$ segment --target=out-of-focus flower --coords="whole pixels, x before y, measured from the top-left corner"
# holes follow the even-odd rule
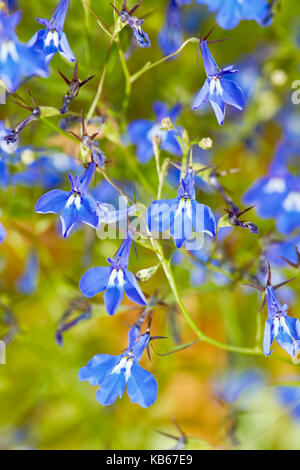
[[[29,46],[19,41],[15,32],[15,28],[19,22],[21,17],[20,12],[15,12],[10,15],[8,15],[0,11],[0,78],[9,92],[15,92],[20,85],[23,77],[29,77],[34,75],[38,75],[46,78],[49,74],[48,67],[43,56],[40,55]]]
[[[276,388],[275,393],[280,403],[285,407],[291,407],[290,414],[294,419],[299,420],[300,418],[300,386],[281,386]]]
[[[124,291],[130,300],[140,305],[147,305],[146,299],[137,282],[134,275],[128,271],[128,261],[132,240],[132,236],[129,231],[127,236],[123,241],[114,258],[107,259],[111,266],[109,267],[97,267],[89,269],[81,278],[79,286],[82,293],[87,297],[92,297],[105,290],[104,297],[104,301],[108,315],[114,315],[118,308],[124,296]]]
[[[105,354],[99,354],[93,357],[86,366],[80,369],[79,374],[79,380],[83,381],[88,380],[90,384],[100,386],[96,395],[98,402],[104,406],[112,404],[116,399],[124,394],[126,385],[128,395],[132,403],[136,403],[145,408],[149,407],[155,402],[157,395],[157,384],[155,379],[152,374],[144,369],[139,365],[143,352],[147,347],[151,338],[148,333],[143,334],[138,337],[138,330],[135,326],[129,330],[128,347],[121,355],[114,356]]]
[[[180,47],[182,43],[183,38],[182,29],[182,15],[181,11],[180,6],[176,0],[170,0],[167,6],[164,24],[159,34],[158,38],[158,42],[161,49],[164,55],[169,55],[176,51]]]
[[[72,157],[61,153],[56,153],[48,155],[41,155],[35,160],[28,164],[24,170],[14,173],[12,177],[12,184],[17,185],[32,186],[34,185],[46,188],[52,188],[63,183],[65,174],[67,172],[78,172],[81,167]]]
[[[208,206],[198,203],[195,199],[194,176],[193,170],[188,170],[185,177],[181,180],[181,184],[176,198],[172,199],[160,200],[153,201],[150,206],[147,213],[147,223],[150,231],[159,232],[164,232],[169,229],[177,248],[181,247],[185,241],[189,238],[193,231],[198,232],[206,233],[213,237],[215,236],[216,232],[215,220],[212,211]]]
[[[218,11],[216,18],[218,25],[224,29],[231,29],[236,27],[242,19],[257,21],[261,26],[268,26],[271,24],[273,16],[270,3],[266,0],[196,0],[198,4],[206,4],[211,12]]]
[[[287,268],[287,261],[288,261],[296,266],[299,261],[297,250],[300,252],[300,236],[299,234],[294,237],[284,240],[271,242],[266,249],[265,255],[269,262],[279,267],[286,266]]]
[[[226,374],[221,375],[215,380],[214,387],[214,391],[217,397],[224,402],[232,405],[238,403],[239,407],[244,407],[247,403],[251,396],[261,389],[265,382],[261,373],[256,370],[248,369],[250,370],[236,371],[232,371]]]
[[[18,280],[16,285],[16,289],[20,292],[27,295],[31,294],[36,290],[38,278],[39,264],[38,256],[36,252],[30,253],[26,262],[25,269],[21,276]]]
[[[60,215],[63,237],[65,238],[76,228],[82,223],[89,225],[97,229],[99,221],[97,205],[93,198],[87,194],[90,182],[94,174],[96,167],[95,163],[91,162],[81,177],[69,175],[72,186],[72,190],[68,192],[57,189],[52,190],[42,196],[36,204],[35,210],[39,213],[54,213]]]
[[[38,22],[43,25],[46,29],[37,31],[27,44],[35,51],[38,52],[37,56],[41,57],[44,56],[48,64],[57,52],[57,51],[70,62],[75,62],[76,60],[68,42],[66,35],[63,31],[65,19],[69,3],[69,0],[60,0],[60,1],[53,15],[50,20],[40,18],[36,18]]]
[[[197,109],[209,100],[214,111],[219,124],[222,125],[225,117],[225,108],[226,104],[233,106],[239,110],[243,110],[245,104],[245,100],[243,92],[237,84],[231,80],[228,79],[228,75],[239,72],[233,65],[228,66],[222,69],[219,68],[209,50],[206,40],[200,39],[200,49],[202,54],[204,66],[207,78],[203,86],[194,99],[192,106],[193,109]]]
[[[2,224],[0,222],[0,245],[3,242],[6,237],[6,232]]]
[[[260,217],[265,218],[276,218],[276,223],[278,231],[283,234],[287,234],[291,232],[300,225],[300,179],[291,174],[287,168],[286,163],[287,150],[283,142],[278,147],[274,160],[269,168],[268,176],[260,178],[251,186],[245,194],[243,199],[246,204],[254,204]]]
[[[181,156],[182,151],[177,138],[177,134],[175,130],[166,131],[161,129],[161,121],[165,118],[169,117],[174,124],[181,110],[181,105],[177,104],[173,108],[169,109],[165,103],[156,101],[153,106],[156,117],[156,121],[154,122],[149,120],[141,119],[136,120],[130,123],[128,127],[128,135],[130,143],[137,145],[137,157],[141,163],[147,163],[152,157],[154,155],[152,141],[155,136],[159,136],[161,140],[161,149],[169,152],[176,156]],[[181,131],[177,128],[179,133]]]

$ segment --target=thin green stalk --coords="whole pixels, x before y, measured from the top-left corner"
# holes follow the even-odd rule
[[[133,83],[145,73],[149,70],[165,62],[171,58],[178,54],[190,43],[195,43],[199,44],[199,38],[195,38],[193,37],[188,39],[182,44],[178,50],[171,54],[167,56],[166,56],[159,60],[153,63],[150,62],[146,64],[145,65],[144,67],[131,76],[131,83]]]
[[[118,50],[121,64],[125,78],[125,94],[122,105],[122,115],[125,116],[128,107],[130,94],[131,94],[131,78],[130,74],[121,44],[120,42],[119,35],[117,35],[116,38],[116,43]]]

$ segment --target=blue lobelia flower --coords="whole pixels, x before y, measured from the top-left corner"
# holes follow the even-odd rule
[[[146,218],[148,226],[150,231],[159,232],[164,232],[170,229],[170,233],[173,238],[177,248],[180,248],[193,232],[202,232],[214,237],[216,233],[216,227],[214,215],[208,206],[198,203],[195,199],[194,176],[194,171],[189,169],[181,182],[177,197],[173,199],[159,200],[152,202],[148,210]]]
[[[76,228],[82,223],[89,225],[97,229],[99,221],[97,205],[95,200],[87,194],[90,182],[94,174],[96,167],[95,163],[91,162],[81,177],[69,175],[72,186],[72,188],[70,192],[55,189],[48,192],[41,197],[36,204],[35,209],[37,213],[54,213],[60,215],[63,237],[65,238]]]
[[[243,198],[244,202],[256,205],[256,209],[261,218],[276,218],[276,223],[278,231],[283,234],[287,234],[291,232],[300,225],[300,179],[291,174],[288,169],[286,163],[286,159],[291,149],[282,142],[278,147],[273,161],[269,168],[268,175],[259,179],[248,189]]]
[[[272,351],[270,349],[274,339],[275,339],[282,348],[288,352],[292,358],[296,358],[299,354],[300,346],[300,323],[298,319],[291,317],[287,315],[288,306],[286,304],[281,305],[277,298],[274,290],[271,285],[267,285],[265,292],[265,296],[268,309],[268,318],[265,325],[263,344],[263,349],[266,356],[270,355]]]
[[[90,384],[100,386],[97,392],[97,401],[104,406],[110,405],[115,402],[117,398],[123,395],[127,385],[127,392],[132,403],[136,403],[145,408],[149,407],[155,402],[157,395],[157,382],[151,373],[142,368],[139,364],[143,353],[150,341],[150,335],[147,333],[143,334],[138,337],[138,328],[135,326],[129,330],[129,344],[127,349],[120,355],[115,356],[106,354],[98,354],[91,359],[86,366],[80,369],[79,374],[79,380],[83,381],[88,380]]]
[[[123,241],[121,245],[113,259],[109,258],[106,260],[110,263],[110,267],[97,267],[89,269],[81,278],[79,286],[82,293],[87,297],[92,297],[101,292],[105,291],[104,296],[104,301],[108,315],[114,315],[118,308],[124,296],[124,291],[130,300],[140,305],[147,305],[146,299],[137,282],[134,275],[128,271],[128,261],[132,240],[132,235],[128,232],[127,236]]]
[[[38,275],[39,267],[39,262],[38,257],[36,251],[29,254],[26,264],[24,272],[18,280],[16,285],[16,289],[20,292],[27,295],[31,294],[36,290],[37,286]]]
[[[164,24],[159,34],[158,38],[158,42],[161,49],[164,55],[169,55],[176,51],[181,45],[183,40],[182,25],[182,15],[180,7],[178,4],[177,0],[170,0],[167,6]]]
[[[243,92],[237,84],[229,78],[230,75],[238,72],[233,65],[228,66],[222,69],[219,68],[209,50],[206,39],[200,39],[200,49],[202,54],[204,66],[207,78],[203,86],[194,99],[192,106],[193,109],[197,109],[209,100],[214,111],[219,124],[222,125],[224,121],[226,104],[233,106],[239,110],[243,110],[245,104],[245,100]]]
[[[133,14],[140,5],[143,0],[141,0],[129,11],[127,11],[127,0],[123,0],[122,8],[120,12],[116,7],[112,5],[114,9],[117,13],[120,18],[121,22],[128,25],[131,29],[137,42],[138,46],[143,48],[145,47],[149,48],[151,46],[149,38],[147,34],[143,31],[141,27],[144,23],[144,20],[133,16]]]
[[[198,4],[204,4],[208,6],[210,11],[218,11],[216,18],[217,24],[224,29],[231,29],[236,27],[242,19],[257,21],[261,26],[267,26],[271,24],[273,16],[270,3],[266,0],[196,0]]]
[[[277,387],[275,392],[277,397],[279,401],[283,406],[288,408],[292,417],[298,421],[299,421],[300,417],[300,387],[295,385],[294,387],[291,383],[291,386],[285,386]],[[293,378],[294,381],[297,382],[297,378]],[[287,380],[292,382],[288,377]]]
[[[259,391],[263,386],[265,381],[260,371],[253,369],[247,369],[245,370],[235,370],[225,374],[220,375],[215,381],[214,387],[214,391],[217,397],[224,402],[232,405],[238,402],[239,407],[244,408],[251,397],[253,395]]]
[[[286,304],[282,305],[276,297],[275,290],[289,283],[292,279],[282,282],[273,287],[271,281],[271,270],[269,262],[268,265],[268,277],[266,287],[250,284],[244,284],[265,293],[261,310],[267,303],[268,315],[267,321],[266,319],[263,342],[263,349],[265,356],[269,356],[271,353],[271,346],[275,338],[277,343],[294,358],[299,359],[300,343],[300,323],[297,318],[293,318],[287,315],[288,306]]]
[[[60,0],[60,1],[50,21],[46,19],[37,18],[37,21],[41,24],[46,27],[46,29],[37,31],[31,39],[29,40],[28,45],[45,57],[48,64],[57,52],[57,51],[70,62],[75,62],[76,60],[68,42],[67,38],[63,30],[66,15],[69,3],[69,0]]]
[[[21,16],[20,12],[15,12],[10,15],[0,12],[0,78],[9,92],[15,92],[20,85],[23,77],[27,77],[35,75],[46,77],[49,75],[48,67],[43,56],[42,56],[25,44],[24,44],[19,41],[15,32],[15,28],[19,22]]]
[[[31,186],[36,185],[48,189],[52,188],[63,183],[65,172],[77,172],[82,168],[72,157],[62,153],[54,153],[49,155],[41,155],[35,160],[28,162],[24,170],[19,171],[13,174],[12,179],[12,184],[17,185]]]
[[[0,245],[3,242],[6,237],[6,232],[2,224],[0,222]]]
[[[131,143],[137,145],[137,157],[141,163],[147,163],[153,156],[153,149],[152,140],[154,136],[159,136],[161,139],[161,149],[169,152],[176,156],[182,156],[182,151],[177,139],[177,135],[175,130],[166,131],[161,129],[161,123],[162,119],[169,117],[174,124],[181,110],[181,106],[178,104],[169,110],[165,103],[156,101],[153,106],[154,111],[156,115],[156,121],[154,122],[149,120],[141,119],[136,120],[130,123],[128,127],[128,136]]]
[[[192,0],[175,0],[175,3],[180,7],[186,4],[190,4]]]
[[[280,241],[274,241],[269,244],[266,249],[265,255],[268,260],[273,264],[279,267],[286,266],[287,262],[294,267],[298,267],[300,264],[300,235],[298,234],[294,237]]]

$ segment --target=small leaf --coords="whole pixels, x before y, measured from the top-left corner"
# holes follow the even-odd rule
[[[217,230],[217,232],[220,228],[227,227],[232,227],[232,224],[230,224],[228,216],[228,214],[225,214],[224,216],[220,218],[218,223]]]
[[[158,265],[154,266],[144,269],[142,269],[136,273],[136,276],[139,281],[144,282],[148,281],[156,272],[160,264],[156,264]]]
[[[44,106],[40,106],[39,108],[41,112],[40,119],[41,117],[41,119],[58,115],[60,115],[60,113],[56,108],[52,107]]]

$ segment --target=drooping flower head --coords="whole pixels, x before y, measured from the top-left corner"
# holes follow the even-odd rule
[[[112,5],[114,9],[120,17],[121,22],[127,24],[131,29],[133,33],[138,45],[143,48],[146,47],[150,47],[150,41],[148,35],[143,31],[141,27],[144,23],[144,20],[133,16],[133,14],[142,2],[144,0],[140,0],[130,11],[127,11],[127,0],[123,0],[123,3],[121,11],[119,11]]]
[[[81,292],[87,297],[92,297],[104,290],[104,299],[106,310],[109,315],[114,315],[118,308],[124,296],[124,291],[130,300],[140,305],[147,305],[145,297],[138,284],[134,275],[128,269],[128,261],[132,240],[132,234],[128,231],[127,236],[123,241],[114,258],[109,258],[106,260],[110,263],[110,267],[97,267],[89,269],[82,277],[79,285]]]
[[[272,15],[271,4],[266,0],[196,0],[198,4],[204,4],[208,6],[210,11],[218,11],[216,18],[217,24],[224,29],[231,29],[236,27],[242,19],[257,21],[261,26],[266,26],[271,25],[273,13]]]
[[[147,333],[140,335],[138,330],[135,326],[130,329],[128,337],[128,347],[123,354],[115,356],[104,354],[98,354],[91,359],[86,366],[80,369],[79,374],[79,380],[83,381],[88,380],[90,384],[100,386],[97,392],[97,401],[104,406],[110,405],[115,402],[118,397],[122,397],[127,385],[127,392],[132,403],[136,403],[145,408],[149,407],[155,402],[157,395],[157,384],[155,379],[151,373],[142,368],[139,364],[143,353],[149,344],[151,334]]]
[[[39,213],[54,213],[60,215],[62,230],[62,234],[65,239],[70,233],[82,223],[89,225],[97,229],[99,221],[97,205],[95,200],[87,194],[90,182],[94,174],[96,167],[95,163],[91,162],[81,177],[69,175],[72,186],[72,188],[70,192],[55,189],[48,192],[41,197],[36,204],[35,210]]]
[[[43,25],[46,29],[37,31],[27,44],[46,58],[46,61],[48,64],[57,52],[57,51],[69,61],[74,62],[76,61],[75,57],[71,49],[66,36],[63,31],[65,19],[69,4],[69,0],[60,0],[60,1],[53,15],[50,20],[40,18],[36,18],[39,23]]]
[[[268,318],[265,325],[264,339],[263,344],[263,349],[266,356],[270,355],[272,351],[270,349],[273,341],[275,338],[279,345],[288,352],[292,358],[298,357],[300,349],[300,323],[297,318],[293,318],[287,315],[288,308],[287,304],[281,305],[277,298],[274,290],[272,286],[267,286],[265,290],[266,301],[268,309]]]
[[[175,130],[162,130],[162,126],[161,121],[165,118],[169,117],[174,124],[181,111],[181,106],[179,103],[170,109],[164,102],[155,101],[153,107],[156,117],[155,122],[144,119],[139,119],[130,123],[128,127],[128,135],[130,143],[137,145],[137,157],[141,163],[147,163],[152,157],[154,155],[153,150],[153,145],[152,141],[155,135],[161,138],[161,149],[169,152],[176,156],[182,156],[182,151],[177,138],[177,134]],[[180,132],[180,128],[176,129]]]
[[[208,47],[208,44],[206,40],[212,30],[205,36],[205,39],[200,39],[200,49],[202,56],[205,70],[207,78],[203,86],[194,99],[192,106],[193,109],[198,109],[203,104],[209,101],[214,111],[219,124],[222,125],[224,121],[226,104],[233,106],[239,110],[243,110],[245,103],[244,94],[238,85],[227,77],[238,72],[238,70],[232,65],[227,66],[222,69],[217,65]]]
[[[287,315],[288,307],[286,304],[282,305],[279,301],[274,291],[294,279],[291,279],[283,282],[275,286],[272,286],[271,281],[271,269],[268,263],[268,278],[266,288],[250,284],[246,284],[261,291],[265,293],[265,295],[262,307],[267,303],[268,317],[265,324],[263,343],[263,349],[265,356],[269,356],[271,353],[271,346],[275,338],[280,346],[293,358],[299,358],[300,344],[300,323],[297,318],[293,318]]]
[[[43,56],[40,55],[27,45],[22,43],[19,41],[15,32],[15,28],[19,22],[21,17],[21,12],[15,12],[10,15],[8,15],[0,11],[0,80],[2,81],[9,92],[15,92],[20,85],[23,77],[29,77],[34,75],[38,75],[46,78],[49,74],[48,67]]]
[[[152,202],[148,210],[146,221],[151,232],[164,232],[170,229],[170,233],[173,238],[177,248],[180,248],[191,235],[193,231],[205,233],[213,237],[216,233],[215,219],[211,210],[208,206],[198,203],[195,199],[194,174],[193,170],[189,169],[184,178],[181,179],[180,187],[178,191],[177,197],[173,199],[159,200]]]

